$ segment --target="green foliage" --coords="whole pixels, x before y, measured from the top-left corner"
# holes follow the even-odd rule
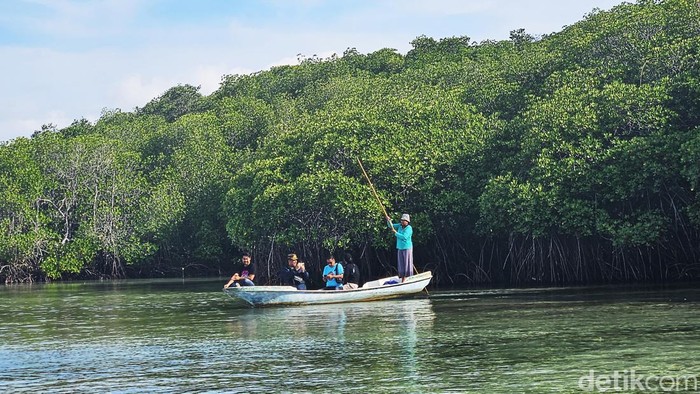
[[[46,255],[41,262],[41,268],[47,277],[54,279],[60,278],[64,273],[78,273],[86,266],[91,264],[96,256],[96,251],[99,247],[93,238],[86,237],[84,238],[78,238],[68,243],[64,244],[57,242],[47,245]]]
[[[4,276],[7,281],[31,281],[41,261],[44,247],[56,235],[46,226],[50,219],[37,208],[38,201],[42,194],[42,187],[46,181],[36,158],[36,146],[28,139],[20,138],[5,146],[0,146],[0,276]]]
[[[31,138],[0,145],[0,275],[6,281],[85,276],[163,275],[194,265],[219,271],[238,250],[246,249],[272,258],[294,248],[313,260],[321,249],[349,250],[373,256],[368,269],[375,273],[378,260],[386,271],[393,241],[380,208],[356,163],[361,158],[389,215],[412,213],[418,265],[441,270],[443,282],[463,277],[470,281],[567,281],[687,278],[700,253],[700,152],[700,8],[695,0],[639,1],[606,11],[596,10],[561,32],[537,38],[521,29],[513,30],[508,40],[473,42],[466,36],[443,38],[417,37],[405,56],[388,47],[365,55],[352,48],[326,59],[299,55],[299,65],[275,67],[249,75],[225,75],[219,89],[207,98],[191,85],[175,86],[134,112],[105,111],[95,124],[82,119],[61,130],[47,124]]]
[[[681,158],[683,165],[683,173],[691,187],[691,191],[696,191],[700,186],[700,127],[697,127],[691,134],[687,141],[683,144],[682,149]]]
[[[372,74],[386,75],[399,73],[403,70],[405,61],[403,56],[394,49],[386,48],[376,51],[367,55],[363,55],[359,53],[353,48],[345,51],[342,58],[343,62],[349,63],[353,69],[366,71]]]
[[[177,209],[171,212],[175,217],[170,219],[174,228],[168,240],[177,256],[169,257],[185,265],[184,257],[190,259],[189,263],[225,260],[229,242],[226,238],[223,221],[220,215],[222,200],[230,179],[229,167],[235,159],[220,128],[219,119],[211,113],[185,115],[172,125],[172,129],[188,137],[176,148],[171,156],[171,165],[165,184],[174,186],[171,195],[176,195],[177,199],[165,200]]]
[[[685,212],[695,227],[700,229],[700,193],[697,192],[700,185],[700,126],[691,133],[690,138],[683,145],[681,151],[681,161],[682,165],[681,170],[685,178],[690,185],[690,194],[689,199],[690,201],[685,209]]]
[[[234,148],[239,149],[256,149],[264,137],[268,134],[273,123],[274,115],[273,109],[271,105],[259,99],[248,97],[244,97],[234,98],[226,97],[216,103],[215,110],[220,123],[223,128],[223,133],[229,145]]]
[[[468,53],[471,43],[471,39],[467,36],[443,38],[438,40],[422,35],[418,37],[411,42],[413,49],[409,51],[406,57],[407,63],[412,67],[419,67],[429,63],[447,60],[458,61]]]
[[[484,192],[480,197],[479,204],[482,214],[480,226],[485,233],[514,232],[523,235],[531,234],[536,237],[540,237],[549,233],[554,225],[556,204],[556,199],[552,192],[545,190],[542,185],[534,185],[529,182],[521,182],[515,179],[510,175],[504,175],[492,179],[486,186]]]
[[[168,122],[172,122],[176,120],[180,117],[188,113],[201,112],[207,108],[207,102],[199,92],[200,87],[196,87],[189,85],[179,85],[170,89],[157,98],[148,103],[142,108],[137,108],[136,113],[143,115],[158,115],[164,117]]]

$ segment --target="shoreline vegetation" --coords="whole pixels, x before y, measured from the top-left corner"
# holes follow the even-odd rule
[[[7,283],[77,279],[170,277],[231,274],[233,260],[244,250],[252,253],[260,283],[272,282],[287,253],[294,250],[314,273],[321,272],[323,250],[351,251],[366,280],[395,271],[395,252],[380,209],[356,162],[361,159],[391,217],[411,213],[417,269],[433,271],[437,285],[471,284],[524,285],[609,283],[643,281],[691,281],[700,278],[700,7],[696,0],[640,1],[607,11],[593,10],[580,21],[550,35],[534,36],[521,29],[511,31],[510,40],[473,42],[468,36],[443,38],[416,37],[405,56],[390,48],[363,55],[353,48],[331,58],[302,57],[299,65],[275,67],[249,75],[225,75],[218,90],[204,97],[196,86],[180,85],[132,112],[106,110],[94,124],[82,118],[62,130],[47,124],[32,136],[0,144],[0,281]]]

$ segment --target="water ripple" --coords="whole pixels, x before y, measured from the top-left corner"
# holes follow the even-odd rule
[[[700,318],[698,289],[617,292],[606,289],[509,289],[432,292],[429,298],[306,307],[258,309],[236,309],[220,290],[221,282],[140,282],[94,283],[0,288],[5,305],[0,312],[0,390],[18,392],[204,392],[451,392],[576,392],[579,377],[591,370],[610,373],[623,369],[660,374],[700,373]]]

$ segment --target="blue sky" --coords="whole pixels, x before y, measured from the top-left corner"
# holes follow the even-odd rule
[[[521,28],[534,35],[553,33],[578,21],[595,8],[607,10],[623,1],[613,0],[429,0],[91,0],[3,0],[0,6],[0,142],[29,135],[49,122],[62,128],[83,117],[94,122],[104,109],[130,111],[178,84],[201,85],[203,94],[208,94],[217,88],[222,75],[250,73],[283,64],[296,64],[297,55],[328,57],[334,53],[340,55],[349,47],[367,54],[383,48],[393,48],[405,54],[414,38],[425,35],[436,39],[455,36],[469,36],[472,40],[507,39],[510,31]]]

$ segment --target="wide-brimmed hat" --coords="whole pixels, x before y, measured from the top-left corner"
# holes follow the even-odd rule
[[[410,215],[405,213],[401,216],[400,220],[404,220],[408,222],[410,222]]]

